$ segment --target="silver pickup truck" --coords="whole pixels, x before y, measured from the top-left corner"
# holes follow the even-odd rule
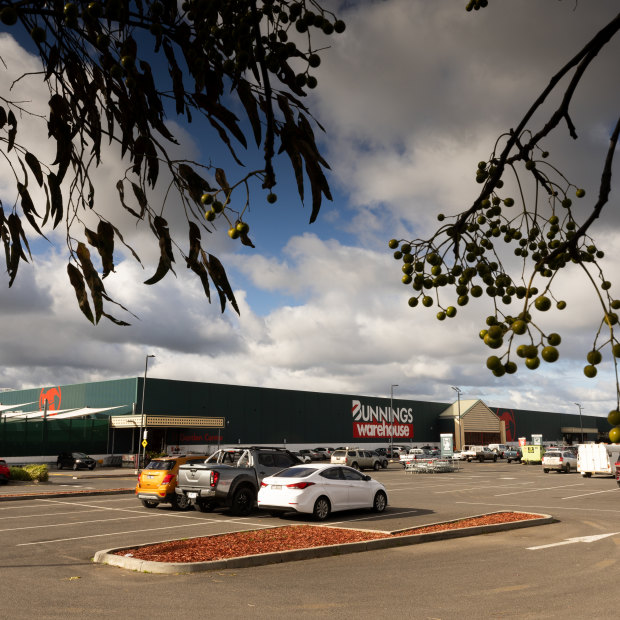
[[[184,495],[197,510],[208,512],[219,506],[230,508],[234,515],[243,516],[250,514],[255,505],[259,486],[263,478],[294,465],[301,463],[300,459],[287,450],[280,448],[252,447],[222,449],[213,454],[204,463],[180,465],[175,493]]]

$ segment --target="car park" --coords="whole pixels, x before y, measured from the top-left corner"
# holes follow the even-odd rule
[[[82,452],[65,452],[58,455],[56,465],[59,470],[66,467],[75,470],[82,468],[85,469],[94,470],[96,466],[96,460]]]
[[[10,469],[5,460],[0,459],[0,484],[8,484],[10,477]]]
[[[357,448],[346,447],[348,448],[335,450],[332,454],[330,459],[332,464],[346,465],[358,470],[367,469],[372,469],[377,470],[381,468],[381,461],[379,456],[375,455],[369,450],[364,450]]]
[[[547,450],[542,458],[542,466],[544,473],[548,473],[551,471],[555,471],[569,473],[572,471],[577,471],[577,458],[574,452],[570,450]]]
[[[154,508],[164,503],[171,504],[175,510],[185,510],[191,507],[189,500],[183,495],[178,495],[175,491],[178,478],[178,468],[182,465],[188,463],[203,463],[208,455],[176,455],[178,456],[162,457],[152,459],[138,477],[135,494],[145,508]]]
[[[384,511],[388,502],[387,493],[383,484],[350,467],[330,464],[310,464],[291,467],[263,479],[258,494],[258,506],[274,515],[292,511],[311,514],[319,521],[325,520],[332,512],[365,508],[380,512]]]

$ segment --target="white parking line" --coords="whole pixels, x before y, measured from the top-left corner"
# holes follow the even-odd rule
[[[0,532],[15,531],[34,529],[42,529],[40,528],[49,529],[55,527],[71,527],[75,525],[99,523],[105,523],[120,520],[128,520],[142,518],[139,516],[133,516],[131,517],[123,517],[107,519],[101,519],[79,522],[65,522],[57,524],[48,524],[18,527],[13,527],[5,529],[0,529]]]
[[[620,491],[620,489],[616,488],[614,489],[610,489],[581,494],[579,495],[570,496],[562,498],[560,499],[571,499],[576,498],[583,497],[596,494],[612,492],[616,492]]]
[[[560,485],[549,487],[539,487],[532,489],[511,492],[507,493],[497,494],[493,497],[498,497],[531,492],[540,491],[553,490],[562,488],[567,487],[584,486],[583,483],[577,483],[575,484]]]
[[[331,522],[324,525],[331,526],[337,525],[339,524],[343,524],[360,521],[371,519],[380,519],[382,515],[378,515],[375,513],[367,516],[349,520],[336,522]],[[390,512],[386,514],[384,512],[384,516],[392,518],[391,517],[405,514],[409,514],[413,513],[422,512],[422,509],[412,509],[398,512]]]
[[[104,534],[99,534],[59,539],[52,539],[44,541],[17,544],[16,546],[30,546],[41,545],[80,540],[102,537],[118,536],[122,535],[148,532],[185,527],[190,527],[199,525],[221,523],[223,521],[213,520],[203,520],[198,523],[184,524],[164,527],[127,531],[115,532]],[[277,526],[261,524],[259,525],[265,529],[270,529]],[[246,525],[246,523],[239,523],[242,525]],[[230,521],[226,521],[225,523],[230,523]],[[127,546],[136,546],[134,544]]]

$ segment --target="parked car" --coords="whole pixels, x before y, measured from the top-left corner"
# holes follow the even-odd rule
[[[466,459],[469,463],[476,459],[480,462],[487,460],[497,461],[498,454],[491,450],[487,446],[475,445],[467,445],[463,447],[463,453]]]
[[[8,484],[10,477],[10,469],[5,460],[0,460],[0,484]]]
[[[403,468],[407,468],[408,464],[415,460],[422,460],[433,459],[435,458],[430,450],[422,448],[411,448],[409,451],[400,455],[400,461]]]
[[[274,515],[292,511],[311,514],[319,521],[325,520],[332,512],[344,510],[366,508],[382,513],[387,506],[388,500],[385,488],[382,484],[350,467],[327,464],[309,464],[296,466],[283,470],[262,480],[258,494],[258,506]]]
[[[323,460],[329,460],[334,450],[334,448],[328,447],[317,447],[313,449],[313,451],[322,456]]]
[[[202,512],[208,512],[217,507],[227,507],[237,516],[248,516],[254,508],[260,483],[266,477],[292,466],[301,464],[299,458],[286,449],[273,447],[250,446],[245,448],[223,449],[217,451],[202,464],[188,463],[180,465],[176,493],[186,496],[194,507]]]
[[[388,458],[389,459],[399,459],[402,452],[399,448],[393,448],[389,447],[381,447],[374,450],[379,454]]]
[[[519,462],[521,461],[522,453],[520,448],[510,448],[504,452],[504,457],[510,464],[512,461]]]
[[[178,455],[176,456],[153,458],[139,475],[135,491],[137,497],[145,508],[154,508],[163,503],[170,503],[174,509],[185,510],[190,508],[191,504],[185,495],[179,495],[175,492],[178,476],[178,468],[185,463],[204,463],[208,455]]]
[[[549,473],[549,471],[561,471],[569,474],[572,471],[577,471],[577,458],[573,451],[567,450],[550,450],[545,452],[542,458],[542,466],[544,473]]]
[[[96,466],[96,460],[82,452],[72,452],[70,453],[61,453],[57,458],[57,469],[62,469],[65,467],[72,468],[73,470],[77,470],[81,468],[92,470],[94,470]]]
[[[335,450],[331,456],[331,464],[337,464],[346,465],[358,470],[367,469],[372,469],[377,470],[382,467],[380,458],[368,450],[364,450],[357,448],[346,448],[341,450]]]
[[[316,452],[316,451],[308,449],[301,449],[297,452],[303,457],[307,456],[309,457],[311,461],[318,461],[323,460],[323,455]]]
[[[312,462],[312,458],[307,454],[302,454],[298,451],[295,451],[291,453],[294,454],[300,461],[304,463],[308,463]]]
[[[455,450],[454,449],[452,458],[455,460],[466,460],[466,458],[464,454],[459,450]]]
[[[504,453],[508,450],[508,446],[504,444],[489,444],[488,447],[493,451],[498,454],[499,458],[504,458]]]
[[[388,457],[384,454],[379,453],[376,449],[370,452],[379,459],[382,468],[387,468],[389,461]]]

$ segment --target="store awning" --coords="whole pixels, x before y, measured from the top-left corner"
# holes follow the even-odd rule
[[[143,415],[126,415],[122,416],[110,416],[110,426],[113,428],[167,428],[171,427],[180,428],[225,428],[225,419],[217,417],[181,416]]]
[[[65,409],[54,411],[47,411],[46,419],[51,420],[68,419],[73,418],[84,417],[105,411],[109,411],[127,406],[126,405],[97,408],[89,407]],[[42,419],[46,413],[42,410],[31,412],[14,412],[4,413],[3,416],[8,421],[14,421],[36,419]]]
[[[3,412],[12,409],[20,407],[20,408],[26,406],[30,405],[35,404],[36,400],[31,402],[23,403],[19,404],[7,405],[0,404],[0,412]]]
[[[565,427],[561,427],[560,431],[564,434],[577,434],[586,433],[590,434],[595,433],[595,434],[599,432],[598,428]]]

